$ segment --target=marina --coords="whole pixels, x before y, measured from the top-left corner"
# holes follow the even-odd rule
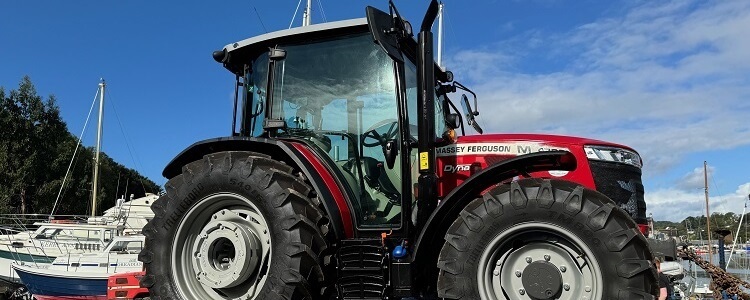
[[[105,210],[101,216],[89,217],[56,216],[54,220],[43,222],[36,221],[26,226],[17,216],[0,216],[0,219],[12,220],[16,226],[6,226],[1,229],[9,234],[0,235],[0,285],[6,286],[6,292],[11,294],[20,287],[28,288],[34,293],[67,293],[60,290],[43,290],[39,287],[54,287],[54,282],[58,282],[60,287],[80,287],[82,293],[88,293],[88,284],[96,288],[97,296],[106,294],[107,276],[114,274],[142,270],[142,263],[137,260],[137,255],[143,247],[144,239],[141,233],[143,226],[154,217],[150,207],[159,196],[151,194],[128,201],[118,200],[116,206]],[[67,282],[66,276],[76,279],[75,283]],[[67,291],[72,296],[75,292]],[[40,283],[49,282],[50,285]]]
[[[712,295],[711,278],[711,274],[707,272],[691,261],[682,259],[681,263],[684,269],[684,277],[679,284],[680,288],[689,296],[694,297],[690,299],[714,299]],[[727,264],[726,272],[734,276],[745,283],[750,282],[750,257],[743,255],[734,259]],[[712,259],[718,262],[719,258],[719,254],[713,254]],[[709,259],[708,255],[699,255],[702,259],[707,261]],[[750,288],[742,287],[743,292],[750,292]]]
[[[211,3],[99,3],[85,6],[53,2],[38,6],[21,1],[3,3],[0,38],[10,46],[8,55],[0,55],[0,281],[0,300],[437,300],[659,300],[750,299],[750,212],[740,209],[750,192],[745,155],[750,149],[750,132],[746,123],[750,45],[742,33],[750,18],[750,2],[739,0],[673,2],[462,1],[383,1],[300,0]],[[109,139],[103,124],[119,125],[122,136]],[[99,78],[97,91],[80,88]],[[9,78],[22,78],[17,87],[7,87]],[[103,134],[108,137],[106,154],[102,147]],[[126,134],[123,123],[137,130]]]

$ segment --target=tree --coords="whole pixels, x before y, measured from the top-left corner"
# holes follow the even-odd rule
[[[37,94],[30,78],[26,76],[21,81],[17,89],[6,93],[4,88],[0,87],[0,136],[5,137],[0,140],[0,213],[50,213],[63,183],[63,179],[78,142],[74,135],[69,132],[65,123],[62,119],[54,96],[50,96],[45,100]],[[90,212],[91,175],[93,167],[94,149],[81,147],[73,162],[73,167],[63,190],[57,212],[68,214],[81,214]],[[101,175],[100,192],[97,201],[105,208],[112,206],[117,196],[117,188],[121,181],[125,182],[142,183],[142,188],[128,190],[138,197],[144,195],[145,191],[157,193],[161,190],[155,183],[142,176],[135,171],[124,167],[103,154],[100,165]]]
[[[52,174],[47,172],[48,168],[55,156],[50,154],[68,133],[65,125],[60,118],[54,96],[45,101],[36,94],[36,90],[28,77],[24,77],[19,85],[18,90],[12,90],[7,96],[3,93],[2,105],[3,115],[0,134],[10,138],[3,139],[1,148],[3,153],[0,167],[5,178],[3,182],[6,188],[7,197],[17,199],[20,205],[20,212],[25,213],[33,211],[33,201],[29,200],[36,198],[36,191],[44,186]]]

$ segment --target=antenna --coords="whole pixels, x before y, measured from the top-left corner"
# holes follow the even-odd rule
[[[443,14],[444,4],[442,1],[439,4],[438,19],[438,30],[437,53],[437,62],[438,66],[442,68],[443,66],[442,61],[443,39]]]

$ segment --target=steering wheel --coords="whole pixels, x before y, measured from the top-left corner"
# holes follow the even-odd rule
[[[390,119],[386,119],[382,121],[376,123],[369,128],[365,131],[362,137],[362,145],[367,147],[371,147],[380,146],[385,147],[387,142],[397,137],[398,131],[398,120],[394,118]],[[378,129],[389,124],[390,124],[386,132],[382,135],[375,130]],[[367,142],[368,138],[374,139],[374,142]]]

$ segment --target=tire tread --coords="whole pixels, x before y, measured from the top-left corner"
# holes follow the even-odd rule
[[[476,251],[488,243],[481,238],[489,230],[504,228],[528,214],[539,217],[553,214],[566,219],[575,218],[594,234],[600,234],[603,246],[598,251],[607,257],[608,262],[615,270],[605,270],[606,274],[614,274],[617,278],[605,278],[604,299],[652,299],[654,294],[659,291],[652,262],[653,257],[645,238],[637,232],[636,225],[622,209],[616,207],[611,200],[602,194],[570,182],[558,180],[524,179],[499,186],[485,193],[468,204],[449,228],[445,236],[445,242],[441,249],[437,264],[439,275],[437,284],[438,296],[447,299],[480,299],[476,282],[476,264],[479,259]],[[529,200],[529,195],[536,196]],[[597,232],[610,233],[605,235]]]
[[[143,228],[147,241],[144,249],[139,256],[139,260],[143,261],[146,274],[140,284],[149,289],[153,299],[179,299],[169,266],[170,244],[177,225],[169,227],[165,218],[179,205],[192,186],[198,183],[211,184],[220,187],[230,178],[238,178],[249,184],[255,186],[271,211],[267,217],[271,227],[278,227],[283,234],[272,238],[290,240],[287,244],[274,246],[272,264],[280,263],[286,266],[277,270],[269,270],[268,277],[257,299],[316,299],[318,295],[332,278],[327,278],[322,257],[327,253],[329,246],[328,232],[324,234],[321,228],[328,228],[328,219],[312,197],[312,188],[298,177],[291,174],[294,170],[291,166],[273,159],[268,155],[244,151],[229,151],[205,155],[202,159],[186,164],[182,169],[182,173],[170,179],[165,186],[166,194],[154,202],[152,208],[156,216]]]

